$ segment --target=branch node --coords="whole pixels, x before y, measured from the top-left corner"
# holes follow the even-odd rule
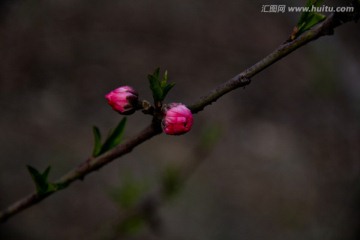
[[[240,79],[241,85],[243,85],[243,89],[245,89],[245,87],[251,83],[251,78],[245,77],[247,76],[242,76]]]

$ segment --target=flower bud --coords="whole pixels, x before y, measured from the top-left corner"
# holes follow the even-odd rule
[[[121,114],[125,115],[132,114],[136,110],[136,106],[138,103],[138,93],[132,87],[128,86],[122,86],[110,92],[105,96],[108,102],[108,103],[113,109]]]
[[[180,135],[190,131],[193,123],[193,117],[191,111],[184,105],[180,103],[172,103],[165,107],[163,120],[162,121],[162,127],[164,132],[169,135]]]

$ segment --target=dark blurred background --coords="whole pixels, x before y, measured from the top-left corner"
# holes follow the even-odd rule
[[[163,170],[169,166],[185,164],[198,156],[192,150],[207,127],[215,126],[222,130],[217,143],[187,181],[179,195],[160,208],[161,232],[155,233],[145,226],[127,239],[172,239],[176,240],[255,239],[360,239],[360,215],[360,69],[359,24],[349,23],[337,29],[334,36],[325,37],[300,49],[256,76],[248,87],[234,91],[196,115],[193,130],[188,134],[178,137],[161,135],[141,145],[131,153],[87,177],[84,182],[77,182],[67,189],[14,217],[0,227],[0,239],[109,239],[121,212],[111,193],[126,181],[133,181],[149,190],[156,188]],[[142,98],[152,99],[146,76],[158,66],[169,71],[170,81],[177,83],[166,100],[191,104],[214,87],[235,75],[265,56],[288,38],[299,17],[299,13],[260,13],[263,4],[284,4],[301,7],[305,1],[161,0],[156,1],[136,0],[71,0],[23,1],[0,1],[0,207],[3,208],[33,190],[33,184],[26,168],[27,163],[41,170],[52,165],[50,180],[55,180],[88,157],[92,149],[92,126],[97,125],[105,133],[122,118],[105,103],[104,94],[121,85],[131,85],[139,91]],[[129,119],[124,138],[137,134],[150,120],[148,116],[137,113]]]

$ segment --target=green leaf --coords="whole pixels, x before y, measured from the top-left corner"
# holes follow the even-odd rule
[[[150,89],[151,89],[154,101],[161,101],[163,94],[163,92],[160,83],[159,79],[156,76],[152,75],[148,75],[148,77],[150,85]]]
[[[171,84],[166,84],[166,85],[163,89],[163,99],[165,99],[165,98],[168,93],[175,85],[175,83],[169,83]]]
[[[160,85],[163,90],[167,85],[168,76],[168,72],[166,69],[163,77],[163,80],[162,80]]]
[[[27,168],[34,182],[36,187],[37,193],[41,195],[45,194],[49,192],[49,184],[47,179],[51,168],[50,166],[46,168],[46,170],[42,173],[41,173],[36,169],[33,167],[29,165],[27,165]]]
[[[169,71],[165,70],[163,79],[166,83],[168,79],[168,72]]]
[[[148,77],[150,85],[150,89],[152,90],[153,97],[155,102],[162,102],[165,98],[168,93],[172,88],[175,84],[175,83],[168,84],[167,82],[168,78],[168,71],[166,70],[162,79],[161,81],[160,78],[160,68],[157,68],[153,74],[149,74]]]
[[[125,116],[119,123],[117,126],[111,133],[102,146],[100,151],[98,155],[104,153],[118,145],[121,142],[125,127],[127,118]]]
[[[291,40],[293,40],[298,36],[311,28],[325,19],[326,17],[325,15],[315,12],[303,12],[300,17],[298,22],[292,33],[290,37]],[[322,4],[323,0],[308,0],[306,4],[306,7],[310,8],[313,6],[318,7]]]
[[[48,166],[45,170],[42,175],[44,179],[48,180],[46,179],[48,179],[49,172],[50,174],[51,166]]]
[[[306,21],[303,22],[299,24],[298,25],[299,30],[298,35],[299,35],[304,32],[308,30],[317,24],[325,19],[326,17],[325,15],[318,13],[312,13],[307,17]]]
[[[100,131],[98,127],[94,126],[93,128],[94,140],[94,144],[92,156],[95,157],[97,157],[100,153],[102,145],[101,142],[101,135]]]
[[[310,8],[313,6],[317,7],[321,5],[323,1],[324,0],[307,0],[305,7]],[[307,22],[306,21],[309,17],[310,14],[312,14],[312,12],[306,12],[306,11],[302,13],[299,20],[298,24],[299,25],[297,26],[302,25],[303,22]]]

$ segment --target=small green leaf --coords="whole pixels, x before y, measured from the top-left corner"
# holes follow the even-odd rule
[[[101,135],[100,131],[98,127],[94,126],[93,128],[94,140],[94,144],[92,156],[95,157],[96,157],[100,154],[101,148],[102,147],[101,144]]]
[[[163,91],[164,89],[167,85],[168,76],[168,72],[166,69],[163,77],[163,80],[162,80],[160,85],[162,89]],[[163,99],[165,98],[164,96]]]
[[[119,123],[106,140],[104,144],[102,146],[100,151],[98,155],[99,155],[113,148],[119,144],[121,142],[125,127],[127,118],[125,116]]]
[[[49,184],[47,179],[51,168],[50,166],[46,168],[46,170],[42,173],[41,173],[36,169],[33,167],[29,165],[27,165],[28,170],[34,182],[36,187],[37,193],[41,195],[44,194],[48,193],[49,188]]]
[[[168,84],[167,82],[168,78],[168,71],[166,70],[162,79],[161,81],[160,78],[160,70],[161,69],[157,68],[154,73],[153,75],[149,74],[148,77],[150,84],[150,89],[152,90],[153,96],[155,102],[162,102],[165,98],[168,93],[172,88],[175,84],[175,83]]]
[[[313,5],[317,7],[321,5],[324,1],[325,0],[308,0],[306,4],[306,6],[311,7]]]
[[[169,71],[165,70],[163,79],[166,83],[168,79],[168,72]]]
[[[304,11],[301,15],[297,24],[292,33],[290,37],[291,40],[293,40],[299,36],[301,34],[310,29],[317,24],[324,20],[326,17],[325,15],[315,12],[308,12]],[[312,8],[312,6],[318,7],[322,4],[323,0],[308,0],[305,6],[309,8]]]
[[[164,87],[163,92],[163,98],[164,100],[170,90],[175,86],[175,83],[172,83],[168,84]]]
[[[306,20],[298,25],[299,31],[298,35],[308,30],[317,24],[325,19],[326,17],[325,15],[318,13],[311,13]]]
[[[48,179],[49,172],[50,174],[51,166],[48,166],[45,170],[42,175],[44,179],[48,180],[46,179]]]
[[[150,89],[151,89],[154,101],[161,101],[163,93],[162,90],[159,80],[156,76],[152,75],[148,75],[148,77],[150,85]]]
[[[310,8],[313,6],[317,7],[320,6],[323,1],[324,0],[307,0],[307,3],[306,1],[305,7]],[[312,14],[312,12],[308,12],[306,11],[302,13],[299,19],[299,21],[297,25],[298,26],[302,25],[303,22],[306,22],[309,17],[310,14]]]

